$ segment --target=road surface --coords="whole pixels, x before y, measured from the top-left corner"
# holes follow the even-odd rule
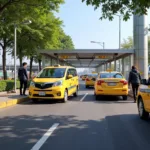
[[[0,111],[0,150],[68,150],[135,150],[150,150],[150,121],[144,121],[140,120],[137,111],[137,106],[130,97],[127,101],[124,101],[119,98],[111,97],[104,97],[102,101],[95,101],[93,94],[94,93],[92,88],[86,90],[82,81],[81,83],[79,97],[75,98],[70,96],[68,103],[64,104],[60,102],[49,102],[43,101],[36,104],[30,102],[1,110]]]

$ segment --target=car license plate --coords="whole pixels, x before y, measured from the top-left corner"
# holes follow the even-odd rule
[[[116,86],[116,83],[108,83],[109,86]]]
[[[45,96],[46,95],[45,92],[39,92],[39,96]]]

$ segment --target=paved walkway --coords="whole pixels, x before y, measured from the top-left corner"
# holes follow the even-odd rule
[[[0,108],[3,108],[15,105],[23,102],[28,100],[28,96],[20,96],[19,92],[17,89],[17,93],[10,93],[4,92],[0,92]],[[29,91],[25,92],[28,93],[28,92]]]
[[[0,92],[0,102],[1,102],[14,99],[26,98],[28,96],[20,96],[19,92],[17,89],[17,93],[10,93],[4,92]],[[28,94],[28,90],[26,93]]]

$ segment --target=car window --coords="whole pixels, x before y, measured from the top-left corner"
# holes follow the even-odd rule
[[[67,69],[63,68],[45,68],[47,69],[43,69],[37,76],[37,78],[63,78],[65,74],[65,70]]]
[[[123,76],[119,73],[101,73],[100,76],[100,78],[123,78]]]

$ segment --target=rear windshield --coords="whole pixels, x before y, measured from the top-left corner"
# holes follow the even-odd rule
[[[97,78],[98,74],[91,74],[87,76],[90,78]]]
[[[37,76],[37,78],[63,78],[65,74],[66,69],[64,68],[45,68],[47,69],[43,69]]]
[[[121,74],[117,73],[102,73],[101,75],[100,73],[100,78],[123,78],[123,76]]]

